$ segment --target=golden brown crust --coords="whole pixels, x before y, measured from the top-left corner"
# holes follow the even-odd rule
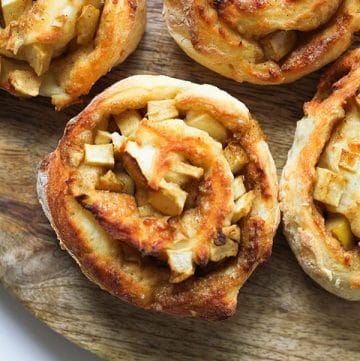
[[[96,81],[113,67],[123,62],[130,53],[134,51],[142,36],[145,25],[145,10],[146,2],[142,0],[135,0],[117,1],[105,0],[103,6],[101,1],[80,0],[72,1],[63,0],[54,2],[40,0],[35,3],[25,10],[22,15],[8,24],[6,28],[0,29],[0,87],[17,96],[28,97],[40,95],[50,97],[56,108],[60,109],[78,101],[81,96],[87,94]],[[98,18],[94,36],[86,41],[79,39],[80,17],[91,4],[95,4],[92,8]],[[90,29],[90,19],[83,27],[85,30]],[[53,25],[46,24],[51,20]],[[95,10],[95,5],[100,8]]]
[[[324,149],[327,145],[331,136],[345,120],[349,116],[351,108],[360,88],[360,49],[356,49],[346,55],[334,64],[321,79],[315,96],[311,102],[304,105],[305,116],[298,124],[293,145],[289,153],[288,159],[281,178],[280,189],[281,209],[283,213],[285,232],[290,245],[304,271],[327,290],[341,297],[351,300],[360,300],[360,248],[356,246],[350,250],[345,250],[338,240],[326,229],[323,215],[314,201],[313,195],[316,178],[315,168]],[[352,202],[357,202],[358,190],[356,188]],[[355,139],[360,139],[360,134],[355,134],[358,127],[353,129]],[[359,214],[359,203],[357,203],[357,210]]]
[[[356,0],[342,0],[290,1],[280,0],[276,1],[220,0],[165,0],[164,5],[164,14],[170,33],[181,48],[192,58],[201,64],[225,76],[240,82],[245,81],[258,84],[276,84],[292,82],[318,69],[339,57],[350,45],[354,39],[354,34],[360,30],[360,3]]]
[[[102,288],[114,295],[143,308],[155,310],[182,316],[193,316],[216,320],[227,318],[235,312],[238,290],[258,265],[266,260],[271,255],[272,242],[279,220],[279,212],[277,202],[277,183],[275,166],[258,123],[249,117],[249,112],[243,104],[213,86],[201,85],[161,76],[134,76],[117,83],[95,98],[89,106],[68,124],[56,150],[43,161],[39,170],[38,181],[39,199],[61,243],[75,259],[85,274]],[[124,248],[124,241],[112,239],[102,226],[105,223],[96,221],[94,215],[103,220],[107,220],[114,226],[113,217],[120,221],[122,216],[116,217],[114,208],[103,219],[98,211],[93,212],[85,209],[74,197],[71,178],[82,159],[78,155],[84,143],[91,141],[91,132],[98,127],[102,120],[112,114],[118,114],[127,109],[139,109],[150,100],[175,99],[178,109],[204,108],[214,116],[223,119],[223,124],[234,132],[250,159],[246,176],[256,195],[250,214],[241,221],[242,238],[238,255],[204,269],[200,269],[191,277],[179,283],[169,283],[169,268],[156,262],[150,257],[140,257],[139,252],[133,249],[129,254],[128,246]],[[119,207],[118,214],[129,208],[130,199],[124,207]],[[103,208],[108,203],[104,202],[97,205]],[[181,142],[177,141],[175,145],[181,146]]]

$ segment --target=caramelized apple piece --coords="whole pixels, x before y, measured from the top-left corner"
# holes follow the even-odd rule
[[[120,131],[123,136],[130,137],[134,136],[135,133],[141,121],[141,117],[139,113],[135,110],[129,110],[114,116],[115,121]]]
[[[149,101],[147,105],[147,115],[149,120],[152,121],[160,121],[175,118],[179,116],[178,109],[177,111],[175,100],[171,99],[168,100],[150,101]]]
[[[156,209],[165,215],[174,216],[180,215],[182,213],[187,196],[187,193],[180,188],[177,184],[166,182],[165,180],[161,180],[159,184],[160,187],[159,191],[149,191],[149,203]]]
[[[113,168],[115,162],[114,157],[113,144],[101,144],[99,145],[85,144],[85,164],[89,165],[98,166],[102,166],[106,167]]]
[[[346,182],[346,179],[342,176],[327,169],[318,167],[316,169],[316,181],[314,191],[314,199],[329,205],[337,207],[338,206],[343,193]]]
[[[194,111],[195,110],[191,110],[187,113],[185,122],[186,122],[188,126],[194,127],[202,130],[206,132],[213,138],[221,143],[225,141],[227,137],[227,130],[223,125],[208,114]]]
[[[81,13],[77,21],[76,27],[77,33],[77,43],[80,45],[85,45],[92,41],[94,37],[96,32],[100,14],[100,10],[92,5],[85,5],[83,8]]]
[[[225,244],[221,245],[217,245],[213,244],[210,245],[210,260],[214,262],[217,262],[225,258],[233,256],[237,256],[236,255],[238,251],[238,243],[230,239],[226,239],[226,240]]]
[[[339,166],[352,172],[356,172],[359,169],[360,172],[360,163],[359,165],[360,159],[360,155],[357,153],[351,152],[344,149],[342,149],[342,150],[339,162]]]
[[[137,188],[135,195],[135,199],[138,207],[140,207],[148,205],[148,192],[146,189],[142,188]]]
[[[352,140],[352,141],[348,143],[348,144],[350,151],[357,153],[360,153],[360,141]]]
[[[236,143],[231,142],[225,147],[224,151],[224,155],[230,166],[231,171],[235,175],[239,173],[242,169],[249,161],[248,157],[245,151],[240,145]]]
[[[329,218],[326,222],[326,229],[341,243],[345,250],[351,250],[354,246],[353,233],[352,235],[350,224],[346,217],[340,214],[336,214],[329,217]]]
[[[7,27],[11,21],[15,20],[26,10],[30,8],[32,4],[32,0],[1,0],[0,3],[5,27]]]
[[[242,195],[246,193],[246,189],[244,183],[244,178],[243,176],[239,176],[235,178],[233,182],[233,187],[234,199],[235,201],[241,197]]]
[[[261,41],[262,43],[265,55],[267,58],[275,61],[279,61],[292,50],[296,42],[297,38],[295,31],[284,31],[280,30],[282,31],[277,31],[267,36]]]
[[[111,142],[112,140],[111,135],[112,134],[106,131],[98,130],[97,130],[95,138],[95,144],[107,144]]]
[[[123,187],[122,192],[130,195],[134,195],[135,191],[135,184],[133,180],[127,173],[123,172],[116,172],[115,174],[117,178],[123,185]]]
[[[186,279],[191,276],[194,272],[194,268],[193,264],[192,259],[193,254],[191,250],[168,250],[167,253],[168,259],[168,263],[170,267],[171,271],[171,275],[169,281],[172,283],[178,283]]]
[[[239,221],[240,219],[244,217],[250,212],[255,195],[254,191],[249,191],[242,196],[235,202],[235,206],[233,212],[232,218],[232,222],[235,223]]]

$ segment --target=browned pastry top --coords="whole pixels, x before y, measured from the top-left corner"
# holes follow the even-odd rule
[[[207,67],[223,75],[236,80],[262,84],[276,84],[294,81],[336,59],[347,49],[353,40],[353,35],[360,30],[360,5],[358,0],[225,0],[165,0],[164,7],[167,24],[170,32],[181,48],[192,58]]]
[[[0,27],[0,87],[18,96],[31,97],[39,95],[51,97],[53,103],[57,108],[61,108],[78,100],[81,95],[87,94],[95,82],[114,66],[122,62],[135,48],[140,40],[145,24],[145,0],[112,1],[108,0],[14,0],[0,2],[0,11],[2,23]]]
[[[298,124],[293,145],[282,176],[280,191],[281,205],[284,217],[285,233],[294,252],[305,271],[326,289],[335,294],[351,300],[360,300],[360,123],[360,49],[355,49],[336,62],[325,74],[319,83],[318,90],[313,100],[305,105],[305,116]]]

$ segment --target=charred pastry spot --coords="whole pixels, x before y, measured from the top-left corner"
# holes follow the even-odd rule
[[[214,243],[216,246],[220,246],[225,244],[226,242],[226,237],[222,230],[220,230],[222,229],[218,230],[217,236],[214,241]]]
[[[225,1],[223,0],[213,0],[213,3],[214,7],[218,9]]]

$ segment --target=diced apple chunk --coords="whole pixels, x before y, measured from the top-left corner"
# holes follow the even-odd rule
[[[358,169],[360,172],[360,154],[348,151],[344,149],[343,148],[340,156],[339,165],[339,166],[352,172],[356,172]]]
[[[226,237],[237,242],[239,242],[240,241],[241,233],[239,226],[238,226],[234,224],[230,226],[228,226],[223,228],[222,231]]]
[[[346,182],[346,179],[342,176],[327,169],[318,167],[316,169],[316,181],[314,191],[314,199],[329,205],[337,207],[338,206],[344,190]]]
[[[246,189],[244,183],[244,178],[243,176],[239,176],[235,178],[233,182],[233,187],[234,199],[235,201],[241,197],[242,195],[246,193]]]
[[[122,192],[124,185],[117,177],[115,173],[110,170],[108,170],[108,172],[104,175],[99,177],[98,184],[97,182],[96,189],[109,191],[116,192]]]
[[[177,111],[175,100],[171,99],[167,99],[169,100],[150,101],[148,102],[147,107],[147,115],[149,120],[152,121],[160,121],[175,118],[179,116],[178,109]]]
[[[348,143],[348,144],[350,151],[357,153],[360,153],[360,141],[356,141],[354,140]]]
[[[135,191],[135,184],[133,180],[127,173],[123,172],[117,172],[115,173],[119,181],[123,184],[123,188],[122,192],[130,195],[134,195]]]
[[[41,83],[41,79],[37,76],[35,74],[32,70],[19,70],[21,69],[12,71],[9,80],[11,84],[14,88],[16,92],[26,97],[29,96],[35,96],[39,95],[39,91]]]
[[[135,187],[134,182],[129,175],[124,172],[118,172],[116,173],[110,170],[106,174],[100,177],[96,186],[96,189],[109,191],[126,193],[130,195],[134,195]]]
[[[167,253],[168,259],[168,263],[170,267],[171,271],[170,282],[173,283],[178,283],[186,279],[191,276],[194,272],[194,267],[192,259],[193,255],[192,250],[168,250]]]
[[[245,151],[239,144],[231,142],[225,147],[224,151],[224,155],[230,166],[231,171],[235,175],[239,173],[242,169],[249,161],[249,159]]]
[[[176,162],[171,169],[173,171],[177,173],[181,174],[198,179],[200,179],[205,171],[202,168],[194,166],[184,162]]]
[[[5,27],[8,26],[11,21],[15,20],[26,10],[30,8],[32,4],[32,0],[1,0],[0,3]]]
[[[157,152],[156,148],[149,144],[140,146],[135,142],[127,142],[125,149],[125,153],[129,155],[135,162],[128,161],[124,157],[124,164],[126,168],[134,179],[136,183],[143,184],[143,178],[149,182],[154,176],[155,167],[154,166],[157,156]]]
[[[190,178],[186,175],[178,173],[174,171],[171,170],[165,173],[164,179],[169,182],[174,183],[180,186],[182,186],[188,182]]]
[[[276,61],[280,60],[292,50],[297,40],[296,31],[277,31],[267,36],[261,41],[263,46],[264,52],[267,58]]]
[[[232,217],[232,222],[234,223],[238,222],[241,218],[245,217],[250,211],[255,197],[255,195],[254,191],[250,191],[246,193],[235,202],[235,204]]]
[[[77,33],[77,43],[80,45],[85,45],[91,42],[95,35],[100,15],[100,10],[92,5],[85,5],[83,8],[81,13],[77,21],[76,27]]]
[[[161,180],[159,185],[160,187],[159,191],[149,191],[149,203],[156,209],[165,215],[174,216],[180,215],[182,213],[187,197],[187,193],[180,188],[177,184],[173,183],[166,182],[165,180]]]
[[[30,44],[24,47],[23,52],[24,50],[24,55],[30,65],[34,70],[37,75],[40,76],[47,72],[49,68],[53,53],[50,47],[46,44]]]
[[[98,166],[102,166],[112,168],[115,162],[114,159],[114,152],[112,144],[101,144],[99,145],[85,144],[85,164],[89,165]]]
[[[354,247],[354,243],[353,236],[351,230],[350,224],[346,217],[340,214],[336,214],[329,217],[329,218],[326,222],[326,229],[341,243],[345,250],[350,250]]]
[[[211,244],[210,247],[210,260],[214,262],[217,262],[225,258],[229,257],[236,256],[236,255],[238,251],[238,243],[230,239],[227,239],[224,245],[219,245]]]
[[[116,132],[112,132],[110,136],[114,147],[114,153],[117,158],[119,158],[120,155],[123,151],[123,147],[125,143],[126,139],[125,137]]]
[[[95,144],[106,144],[111,143],[112,139],[111,137],[111,133],[107,132],[108,131],[97,130],[95,138]]]
[[[138,207],[139,216],[142,217],[152,217],[161,218],[164,216],[153,207],[149,204],[148,204]]]
[[[122,135],[128,137],[132,137],[135,133],[141,121],[141,115],[135,110],[128,110],[120,114],[114,115],[114,118],[117,125]]]
[[[228,135],[226,129],[223,125],[208,114],[194,111],[195,110],[189,110],[186,116],[186,120],[187,125],[193,127],[197,128],[206,132],[213,138],[221,143],[225,141]]]

